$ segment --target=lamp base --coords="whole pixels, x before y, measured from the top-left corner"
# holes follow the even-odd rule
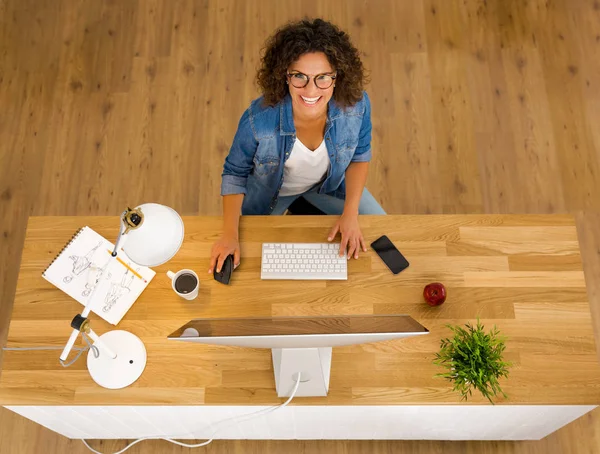
[[[126,331],[118,330],[114,330],[106,333],[98,338],[116,353],[117,357],[113,359],[99,347],[99,358],[95,357],[92,350],[89,350],[87,358],[87,364],[89,372],[93,380],[99,385],[105,388],[112,389],[120,389],[128,386],[135,382],[141,375],[145,367],[147,358],[145,346],[141,340],[133,334]]]

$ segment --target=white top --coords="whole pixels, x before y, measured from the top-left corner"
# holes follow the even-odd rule
[[[323,180],[326,175],[330,163],[324,139],[317,149],[313,151],[309,149],[298,139],[296,139],[290,155],[284,166],[284,174],[283,183],[279,193],[280,196],[287,196],[299,194],[306,192],[316,184]]]

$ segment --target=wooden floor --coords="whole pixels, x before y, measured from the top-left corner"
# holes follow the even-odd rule
[[[371,72],[374,155],[367,186],[389,213],[576,213],[588,288],[597,334],[600,321],[600,9],[599,0],[293,0],[165,1],[155,0],[0,0],[0,339],[5,339],[28,215],[118,215],[126,206],[151,201],[167,204],[183,214],[220,214],[219,184],[222,165],[241,113],[256,94],[253,78],[262,42],[274,28],[288,20],[306,15],[331,19],[349,32]],[[523,443],[337,442],[217,442],[205,452],[442,453],[567,453],[600,452],[600,409],[541,441]],[[87,452],[80,442],[71,442],[5,410],[0,410],[0,452],[38,453]],[[128,452],[188,452],[159,442],[145,442]],[[118,441],[101,445],[106,452],[121,446]]]

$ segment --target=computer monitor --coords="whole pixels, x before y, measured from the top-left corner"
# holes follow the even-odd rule
[[[168,339],[208,344],[257,348],[270,348],[272,352],[276,389],[279,397],[289,396],[296,382],[298,372],[301,372],[301,382],[295,396],[326,396],[328,391],[331,365],[332,347],[344,346],[410,337],[428,334],[428,330],[408,315],[359,315],[355,316],[284,317],[194,319],[168,336]]]

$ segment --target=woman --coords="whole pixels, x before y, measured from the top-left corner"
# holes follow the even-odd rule
[[[316,19],[291,23],[279,29],[267,41],[257,79],[263,96],[254,101],[242,116],[230,151],[225,161],[221,189],[223,200],[224,226],[222,237],[213,245],[209,273],[216,267],[219,272],[227,255],[233,255],[235,267],[240,263],[238,232],[240,214],[248,215],[283,214],[295,199],[301,196],[327,214],[341,215],[327,236],[330,242],[339,231],[341,235],[340,256],[347,250],[348,258],[358,258],[360,248],[367,250],[358,222],[358,214],[386,214],[365,187],[371,152],[371,138],[370,101],[363,87],[365,80],[364,68],[356,48],[351,44],[348,35],[329,22]]]

